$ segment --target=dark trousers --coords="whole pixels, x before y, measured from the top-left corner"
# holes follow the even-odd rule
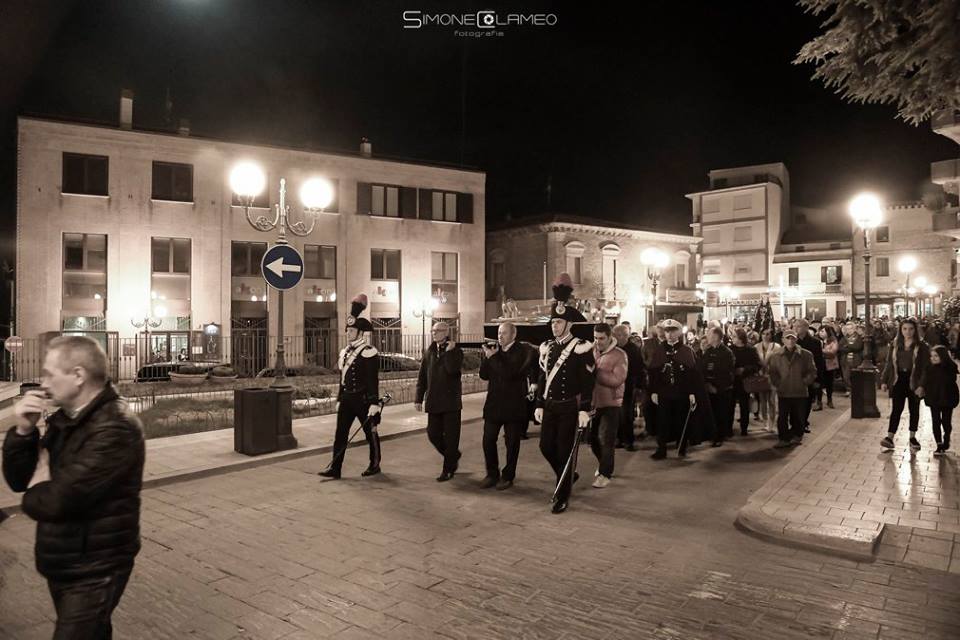
[[[655,435],[657,428],[657,406],[650,400],[649,393],[645,392],[642,404],[642,409],[645,427],[645,432],[649,435]]]
[[[461,411],[456,411],[440,413],[428,413],[427,433],[429,441],[444,458],[442,471],[446,473],[452,473],[456,470],[460,456],[459,446],[461,427]]]
[[[953,409],[946,407],[930,407],[932,427],[936,444],[949,443],[952,430],[952,415]]]
[[[589,441],[592,450],[598,461],[599,473],[609,478],[614,474],[614,455],[616,434],[620,424],[621,407],[605,407],[596,409],[594,418],[591,422]]]
[[[834,390],[834,385],[835,375],[839,370],[831,370],[826,372],[823,378],[823,389],[826,393],[827,403],[832,402]]]
[[[493,478],[502,478],[511,481],[515,479],[517,462],[520,448],[521,436],[528,421],[509,422],[505,423],[485,419],[483,433],[483,449],[487,476]],[[502,426],[504,432],[506,449],[506,464],[501,473],[499,466],[498,445],[497,443]]]
[[[635,406],[634,401],[635,395],[633,389],[625,389],[621,407],[618,413],[618,426],[616,438],[622,445],[627,446],[635,444],[634,421]]]
[[[739,407],[739,425],[742,432],[746,432],[749,426],[750,414],[750,395],[740,387],[735,387],[734,394],[734,404]],[[732,414],[735,409],[731,405],[731,426],[730,430],[732,436]]]
[[[657,408],[657,441],[658,449],[665,449],[670,441],[674,432],[680,437],[690,409],[689,399],[685,396],[677,398],[665,398],[661,396]],[[686,442],[689,438],[689,424],[688,429],[678,446],[681,450],[686,450]]]
[[[909,408],[909,429],[912,434],[918,430],[919,422],[920,400],[909,387],[909,373],[901,372],[897,383],[891,391],[892,405],[888,429],[889,433],[896,433],[906,404]]]
[[[805,402],[804,409],[804,426],[809,427],[809,419],[814,405],[819,399],[822,393],[822,391],[819,386],[811,385],[808,389],[808,395]]]
[[[372,468],[380,465],[380,442],[379,435],[367,421],[370,405],[365,402],[359,394],[344,394],[339,404],[334,444],[334,458],[331,462],[331,466],[339,471],[342,467],[350,429],[355,420],[360,420],[369,449],[369,463]]]
[[[714,438],[716,442],[733,436],[732,426],[733,418],[732,393],[732,389],[725,389],[709,394],[709,399],[715,423],[715,429]]]
[[[806,421],[806,416],[809,410],[809,397],[793,398],[780,397],[778,398],[779,408],[777,419],[778,439],[785,441],[794,438],[803,438]]]
[[[57,620],[53,640],[110,640],[112,636],[112,628],[111,617],[126,587],[133,566],[102,577],[66,581],[48,580],[48,585],[57,615]]]
[[[566,464],[572,452],[578,427],[578,408],[575,401],[556,408],[551,408],[548,403],[543,412],[539,445],[542,454],[554,471],[557,483],[559,483]],[[573,480],[572,471],[567,477],[557,493],[557,499],[562,502],[567,500],[571,492]]]

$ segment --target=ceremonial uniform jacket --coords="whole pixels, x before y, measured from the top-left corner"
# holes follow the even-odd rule
[[[668,342],[662,342],[657,348],[659,352],[653,360],[660,364],[650,370],[650,393],[657,393],[660,398],[678,398],[693,394],[697,391],[697,383],[700,378],[697,370],[695,357],[692,350],[680,341],[672,345]]]
[[[379,366],[378,352],[376,348],[366,343],[349,343],[340,353],[338,360],[338,368],[341,372],[341,377],[337,400],[342,401],[344,394],[360,395],[365,403],[374,404],[379,400],[378,374]],[[348,362],[352,357],[352,361],[348,367]]]
[[[539,349],[540,374],[536,393],[536,407],[543,408],[548,400],[552,402],[574,401],[581,411],[591,411],[594,380],[594,368],[593,343],[568,335],[563,342],[553,339],[543,342]],[[547,379],[555,364],[571,341],[576,341],[569,355],[554,375],[549,390],[544,394]]]

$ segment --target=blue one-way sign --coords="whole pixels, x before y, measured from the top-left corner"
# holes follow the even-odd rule
[[[303,276],[304,264],[302,257],[295,248],[289,245],[282,244],[270,247],[263,257],[261,264],[261,272],[268,285],[279,290],[291,289],[299,283]]]

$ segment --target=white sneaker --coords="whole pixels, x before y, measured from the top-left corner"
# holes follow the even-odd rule
[[[595,488],[606,488],[610,484],[611,480],[604,475],[598,474],[595,479],[592,485]]]
[[[600,476],[600,474],[599,469],[597,469],[594,474],[595,479],[596,478]]]

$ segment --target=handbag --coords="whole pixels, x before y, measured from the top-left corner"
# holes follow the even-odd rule
[[[771,387],[769,376],[761,374],[756,374],[743,379],[743,388],[746,393],[757,393],[768,392],[772,390],[772,385]]]

